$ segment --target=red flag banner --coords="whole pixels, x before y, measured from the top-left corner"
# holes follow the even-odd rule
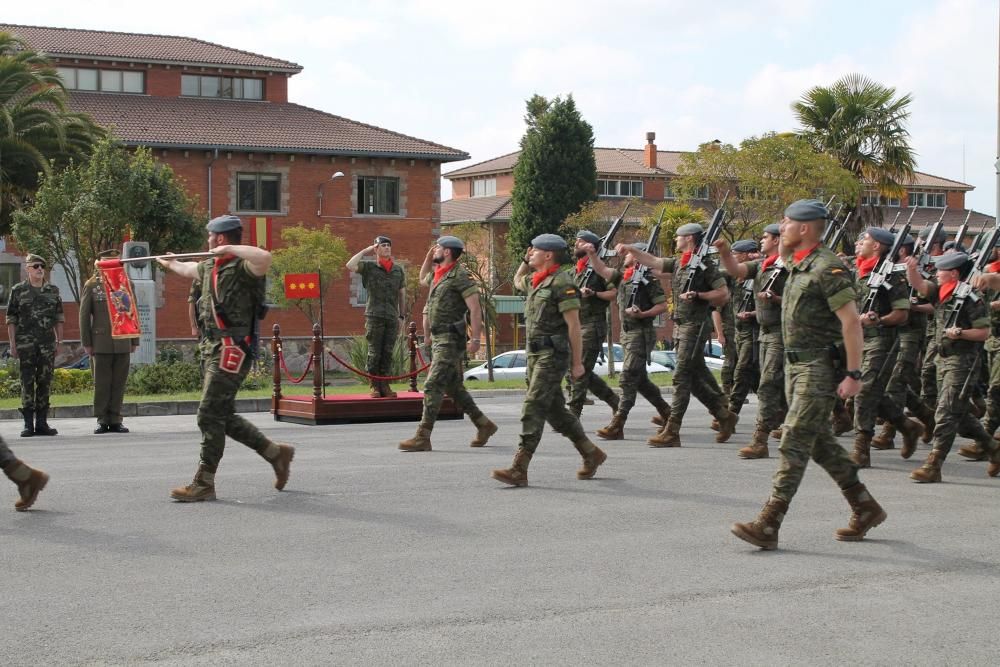
[[[253,217],[248,219],[249,225],[251,245],[267,250],[272,250],[272,218],[268,217]]]
[[[121,262],[117,258],[96,262],[102,276],[102,283],[105,294],[112,329],[111,334],[113,338],[118,339],[138,338],[140,334],[140,327],[135,297],[125,269]]]
[[[286,274],[284,278],[285,296],[289,299],[318,298],[320,297],[319,273],[301,273],[299,274]]]

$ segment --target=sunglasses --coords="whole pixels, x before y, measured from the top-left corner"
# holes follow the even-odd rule
[[[30,267],[28,268],[35,269],[44,269],[46,265],[42,264],[33,264],[28,266]]]

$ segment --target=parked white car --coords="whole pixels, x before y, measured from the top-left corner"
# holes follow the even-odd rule
[[[493,358],[494,374],[494,379],[526,379],[527,355],[525,350],[516,350],[503,353]],[[488,380],[488,366],[484,363],[479,366],[467,370],[464,375],[466,381],[479,380]],[[605,354],[598,358],[594,371],[597,375],[604,376],[608,375],[608,368],[605,345],[604,349]],[[669,372],[670,369],[654,362],[647,365],[647,372],[652,373]],[[624,357],[623,351],[620,345],[615,344],[616,370],[619,371]]]

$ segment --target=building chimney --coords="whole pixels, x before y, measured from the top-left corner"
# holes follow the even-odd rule
[[[720,151],[722,142],[716,139],[708,143],[707,149],[714,151]]]
[[[654,169],[657,168],[657,147],[654,142],[656,134],[651,131],[646,133],[647,145],[646,143],[644,154],[644,163],[646,167]]]

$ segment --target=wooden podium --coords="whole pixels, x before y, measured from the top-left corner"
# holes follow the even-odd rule
[[[276,421],[315,425],[362,422],[419,421],[422,414],[423,394],[417,391],[416,376],[410,377],[410,390],[401,392],[394,398],[372,398],[366,394],[337,395],[326,397],[322,396],[325,352],[318,325],[313,326],[312,354],[313,386],[311,395],[283,396],[281,383],[282,373],[281,357],[282,349],[279,325],[274,324],[272,341],[273,371],[272,413]],[[444,397],[437,419],[460,419],[463,415],[450,397]],[[410,323],[407,336],[410,350],[410,373],[416,372],[416,323]]]

